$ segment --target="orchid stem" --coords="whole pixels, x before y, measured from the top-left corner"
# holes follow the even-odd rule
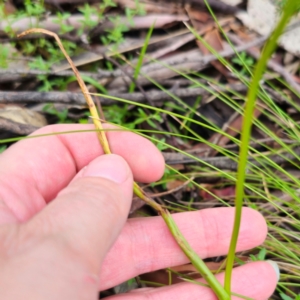
[[[134,181],[134,194],[140,198],[146,203],[156,210],[162,217],[174,238],[179,246],[198,271],[208,283],[220,300],[230,300],[230,296],[218,281],[203,261],[191,247],[182,234],[168,210],[165,209],[152,199],[148,197],[140,187]],[[76,77],[90,111],[100,143],[103,148],[105,154],[111,154],[111,152],[107,138],[101,122],[95,105],[84,82],[81,77],[78,70],[65,50],[57,34],[47,30],[38,28],[33,28],[19,34],[18,37],[22,37],[31,33],[42,33],[54,37],[57,42],[59,47],[68,61]]]

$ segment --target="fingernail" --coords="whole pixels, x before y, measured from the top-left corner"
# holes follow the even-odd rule
[[[117,155],[112,154],[106,155],[101,156],[96,159],[85,168],[82,175],[84,177],[101,177],[112,181],[119,184],[123,183],[128,177],[130,173],[130,169],[124,159]]]
[[[270,260],[266,260],[266,262],[270,264],[272,266],[276,273],[277,277],[277,281],[279,281],[280,277],[280,270],[278,264],[274,261]]]

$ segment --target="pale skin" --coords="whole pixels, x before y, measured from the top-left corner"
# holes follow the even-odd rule
[[[133,179],[142,182],[151,182],[159,179],[163,175],[164,163],[161,154],[149,141],[131,133],[113,131],[107,134],[114,155],[104,155],[94,133],[79,133],[31,139],[19,142],[0,155],[0,287],[0,300],[23,299],[90,300],[98,298],[98,291],[112,287],[137,275],[159,269],[180,265],[188,262],[174,241],[160,217],[139,218],[127,220],[132,198]],[[174,214],[174,218],[183,233],[194,249],[204,258],[227,254],[234,214],[233,208],[216,208],[199,211]],[[253,262],[234,269],[232,291],[256,299],[268,299],[277,284],[277,274],[268,262]],[[118,295],[108,299],[160,300],[177,299],[198,299],[207,300],[216,299],[210,289],[189,283],[181,283],[176,285],[153,289],[141,289],[128,294]],[[267,235],[266,223],[261,215],[253,210],[244,207],[238,246],[238,251],[250,249],[262,243]],[[56,125],[43,128],[34,134],[85,129],[92,129],[91,125]],[[223,281],[223,274],[218,274],[219,281]]]

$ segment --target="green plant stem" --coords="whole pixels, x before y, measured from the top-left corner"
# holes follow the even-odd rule
[[[172,235],[181,249],[189,259],[193,265],[199,272],[213,290],[219,299],[224,300],[230,300],[230,295],[225,291],[223,287],[215,277],[210,270],[203,261],[193,249],[189,244],[180,231],[172,216],[168,210],[162,208],[162,206],[157,203],[153,200],[145,195],[145,194],[138,185],[134,183],[134,194],[140,198],[153,208],[161,215],[165,222]]]
[[[235,253],[241,220],[242,208],[244,193],[245,172],[247,168],[247,160],[252,122],[253,113],[255,106],[256,98],[258,93],[260,81],[266,68],[267,62],[270,57],[276,48],[277,42],[280,36],[287,24],[299,5],[298,1],[292,0],[288,0],[286,4],[281,18],[276,28],[268,40],[263,50],[261,57],[256,66],[251,84],[248,92],[243,122],[241,137],[241,143],[237,176],[235,207],[235,215],[234,226],[229,250],[226,267],[225,276],[225,289],[229,295],[231,292],[231,279],[233,266],[235,257]]]
[[[148,32],[143,46],[141,50],[141,51],[136,68],[135,68],[133,76],[134,80],[138,80],[137,79],[140,72],[147,48],[149,44],[153,31],[155,23],[153,23]],[[135,87],[135,82],[132,82],[130,85],[129,89],[129,93],[131,93],[134,91]]]
[[[188,243],[180,231],[170,213],[153,200],[148,197],[138,185],[134,181],[134,194],[139,197],[156,210],[161,215],[174,238],[182,250],[190,260],[197,270],[206,280],[219,299],[224,300],[230,300],[230,294],[226,292],[222,285],[218,281],[203,261],[192,248]],[[95,126],[99,141],[105,154],[110,154],[112,153],[104,130],[103,129],[96,107],[86,86],[80,75],[78,70],[64,48],[57,34],[47,30],[39,28],[32,28],[18,35],[19,38],[30,33],[43,33],[54,37],[63,53],[68,61],[77,79],[88,106]]]

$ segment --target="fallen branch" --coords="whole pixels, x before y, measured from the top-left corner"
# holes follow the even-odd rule
[[[163,152],[166,164],[172,165],[181,164],[194,164],[205,166],[217,168],[223,170],[229,170],[236,171],[238,165],[237,161],[233,158],[227,157],[205,157],[197,154],[187,153],[187,155],[180,153]],[[300,146],[296,146],[288,151],[284,150],[280,151],[280,154],[266,154],[262,153],[259,157],[261,159],[266,159],[263,161],[258,161],[254,158],[249,158],[249,163],[253,166],[263,167],[267,161],[267,159],[271,160],[274,164],[281,164],[286,163],[290,161],[297,161],[300,154]],[[297,143],[294,140],[293,143]],[[293,153],[288,152],[292,151]]]
[[[7,91],[0,91],[0,103],[12,104],[15,103],[57,103],[70,104],[85,105],[85,100],[82,93],[64,92],[58,92],[54,91],[50,92],[22,91],[15,92]],[[144,93],[140,92],[128,93],[118,93],[109,91],[109,96],[132,101],[139,103],[144,103],[150,100],[157,104],[166,101],[174,101],[174,99],[171,95],[182,99],[192,97],[196,97],[211,94],[211,92],[202,88],[179,88],[175,89],[170,89],[165,92],[160,90],[149,90]],[[214,85],[210,85],[212,88],[212,92],[228,92],[232,91],[242,93],[247,91],[248,87],[239,83],[230,85],[218,86],[214,90]],[[273,100],[282,103],[287,103],[286,99],[279,93],[267,86],[262,85],[263,89],[271,95]],[[102,105],[111,105],[119,102],[109,98],[105,98],[105,94],[100,96]],[[177,84],[175,80],[173,84]],[[145,95],[146,92],[147,98]]]
[[[40,17],[33,17],[20,19],[12,23],[4,19],[0,20],[0,31],[4,31],[7,26],[12,31],[18,33],[22,31],[38,25],[50,31],[58,33],[61,29],[61,24],[57,16],[49,16],[41,20]],[[148,28],[155,23],[155,28],[160,28],[170,23],[177,21],[189,21],[185,15],[177,15],[173,16],[168,14],[151,14],[153,15],[141,16],[134,16],[130,22],[126,16],[120,17],[119,22],[125,25],[129,28]],[[65,24],[72,26],[75,30],[81,28],[84,21],[85,16],[82,14],[78,14],[76,15],[71,15],[66,21],[65,19]],[[113,23],[109,21],[102,25],[102,30],[110,29],[114,27]],[[93,14],[89,17],[91,21],[100,22],[98,15]]]
[[[18,135],[23,136],[28,135],[37,130],[39,128],[38,127],[28,124],[19,123],[8,119],[6,118],[0,117],[0,131],[3,132],[3,131],[12,133]]]

